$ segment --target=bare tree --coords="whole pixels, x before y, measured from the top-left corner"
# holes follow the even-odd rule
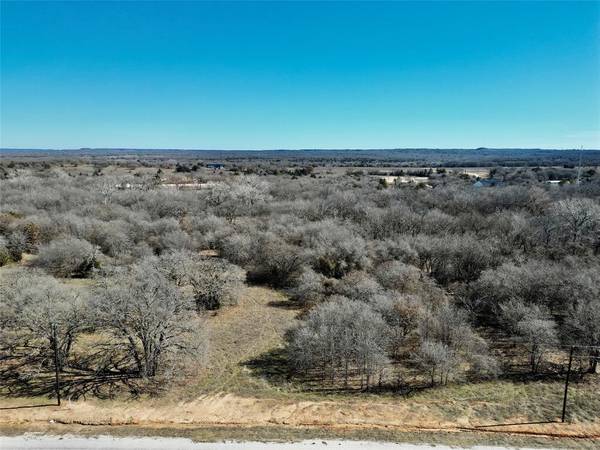
[[[387,289],[392,289],[401,292],[413,293],[418,291],[423,278],[423,273],[417,268],[411,265],[405,264],[399,261],[388,261],[382,264],[376,269],[375,274],[380,284]]]
[[[94,312],[98,326],[113,334],[117,340],[115,344],[124,346],[138,373],[146,379],[156,376],[170,354],[176,353],[197,352],[197,348],[192,347],[193,338],[197,331],[193,322],[193,304],[168,281],[153,261],[145,261],[132,267],[129,272],[104,281],[98,291],[94,304]]]
[[[435,383],[435,374],[437,373],[439,382],[445,384],[449,379],[456,378],[463,373],[462,368],[470,367],[471,371],[478,376],[494,376],[497,372],[497,366],[493,358],[489,355],[488,348],[485,342],[470,326],[464,312],[448,304],[442,304],[434,307],[425,314],[421,316],[418,328],[421,344],[415,356],[416,361],[430,373],[432,382]]]
[[[320,303],[325,299],[326,291],[325,283],[327,279],[322,275],[315,272],[311,268],[306,268],[299,277],[295,285],[291,291],[292,297],[303,304],[307,305]]]
[[[161,270],[179,286],[190,286],[198,310],[216,310],[222,306],[237,304],[238,298],[243,285],[244,277],[244,271],[239,267],[218,258],[203,258],[189,251],[175,251],[162,255],[158,263]]]
[[[424,340],[419,348],[415,358],[416,362],[429,373],[431,383],[432,387],[438,379],[440,384],[446,384],[450,376],[460,363],[460,360],[455,353],[447,344],[437,341]]]
[[[226,305],[233,305],[237,304],[238,300],[245,276],[242,269],[223,260],[218,260],[214,259],[201,261],[188,268],[188,277],[189,283],[192,287],[197,308],[201,309],[214,310]]]
[[[14,271],[2,278],[0,284],[0,323],[3,329],[14,331],[13,338],[19,336],[13,342],[14,349],[25,352],[28,357],[42,357],[47,364],[52,361],[51,356],[55,343],[58,351],[58,367],[61,372],[67,363],[74,343],[79,334],[90,326],[87,298],[81,292],[63,285],[50,276],[20,271]]]
[[[304,267],[304,255],[301,249],[291,245],[271,234],[267,234],[261,238],[257,244],[256,255],[253,266],[248,273],[248,279],[252,281],[263,282],[278,287],[288,287],[293,286],[300,275]]]
[[[531,372],[536,373],[549,346],[553,346],[557,344],[558,340],[557,336],[556,325],[553,320],[548,319],[531,318],[520,321],[517,325],[517,331],[522,340],[528,345],[529,349]]]
[[[585,351],[590,354],[589,363],[589,371],[594,374],[597,370],[598,362],[600,358],[600,298],[595,298],[591,299],[577,301],[567,312],[567,316],[562,327],[562,333],[566,343],[580,345],[587,347]]]
[[[361,386],[369,388],[374,375],[380,372],[387,363],[387,351],[389,331],[384,319],[364,302],[354,301],[341,297],[337,297],[316,307],[309,314],[304,323],[290,333],[289,340],[289,351],[296,368],[300,370],[320,369],[324,376],[328,375],[331,381],[335,380],[337,372],[341,372],[344,380],[344,385],[348,384],[349,377],[351,370],[357,370],[361,378]]]
[[[595,238],[594,234],[600,230],[600,205],[594,200],[585,198],[581,199],[568,199],[559,201],[550,207],[550,213],[555,220],[555,228],[558,242],[564,239],[573,246],[589,247]]]
[[[346,227],[341,226],[330,220],[307,226],[303,231],[302,236],[304,245],[312,250],[310,252],[315,270],[329,277],[340,278],[352,270],[358,270],[368,265],[366,244],[363,238]]]
[[[97,191],[101,194],[102,198],[102,204],[107,205],[111,202],[113,194],[116,192],[119,187],[119,182],[117,178],[113,176],[103,176],[97,183]]]
[[[532,373],[536,373],[543,359],[544,354],[548,351],[548,347],[555,346],[558,342],[558,336],[555,322],[551,319],[547,310],[537,305],[527,305],[517,300],[513,300],[501,305],[502,317],[509,331],[528,347],[530,369]]]
[[[211,189],[209,200],[210,204],[215,206],[220,215],[225,216],[229,222],[232,222],[238,217],[242,215],[250,215],[266,201],[271,197],[268,192],[269,184],[255,176],[244,176],[236,179],[229,183],[220,183]]]

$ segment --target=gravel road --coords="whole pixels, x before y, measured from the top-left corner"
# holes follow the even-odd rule
[[[38,449],[49,450],[99,449],[183,450],[276,450],[327,449],[369,450],[456,450],[461,448],[441,445],[433,445],[354,441],[335,441],[309,440],[298,442],[283,443],[235,442],[198,443],[182,438],[117,438],[109,436],[101,436],[90,438],[65,435],[66,436],[50,436],[29,434],[20,436],[0,437],[0,450],[29,450]],[[476,450],[507,450],[508,447],[475,446],[470,448]]]

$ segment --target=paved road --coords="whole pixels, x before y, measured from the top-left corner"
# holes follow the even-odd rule
[[[107,449],[174,450],[273,450],[281,449],[286,450],[318,449],[381,450],[456,450],[459,448],[440,445],[422,445],[387,443],[350,441],[332,441],[310,440],[292,443],[229,442],[211,443],[195,443],[188,439],[178,438],[118,438],[107,436],[102,436],[91,438],[72,436],[56,436],[25,435],[21,436],[5,437],[0,436],[0,450],[31,450],[35,449],[52,450],[65,450],[84,449],[103,450]],[[496,447],[478,446],[471,448],[477,450],[506,450],[506,447]]]

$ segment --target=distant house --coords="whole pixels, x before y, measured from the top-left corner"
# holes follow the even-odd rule
[[[418,176],[391,176],[377,176],[377,179],[379,179],[380,183],[384,183],[386,186],[399,185],[414,185],[420,188],[424,187],[427,188],[432,188],[432,186],[428,183],[429,179],[428,177]]]
[[[115,183],[115,188],[119,189],[120,190],[139,189],[143,188],[143,184],[139,183],[129,183],[124,182],[116,184]]]
[[[484,187],[491,187],[502,186],[503,182],[499,180],[491,179],[482,179],[473,183],[473,187],[479,188]]]
[[[429,177],[425,176],[398,176],[396,182],[399,183],[403,184],[410,183],[426,183],[429,181]]]
[[[385,183],[389,185],[396,184],[398,177],[396,176],[379,176],[378,178],[385,181]]]
[[[217,169],[221,169],[225,166],[224,165],[223,163],[207,163],[206,166],[207,168],[211,168],[216,170]]]
[[[202,183],[194,182],[170,183],[163,182],[161,185],[164,188],[170,189],[185,190],[192,190],[209,189],[215,187],[217,183],[210,181]]]

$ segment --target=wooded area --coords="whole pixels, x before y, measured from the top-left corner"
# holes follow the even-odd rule
[[[458,168],[339,168],[320,161],[292,168],[273,161],[227,162],[223,168],[207,167],[204,161],[113,161],[104,158],[94,164],[65,160],[37,162],[2,160],[0,227],[0,374],[5,394],[28,395],[52,391],[36,390],[37,380],[53,370],[53,347],[58,348],[58,370],[65,373],[64,390],[74,396],[91,392],[100,395],[168,389],[167,379],[187,376],[190,367],[201,367],[212,347],[205,322],[224,308],[236,308],[245,284],[261,284],[285,292],[298,312],[298,323],[287,332],[285,347],[265,356],[261,374],[273,382],[293,382],[302,389],[400,391],[458,382],[472,383],[501,376],[536,379],[557,376],[564,372],[569,346],[577,345],[575,369],[580,375],[597,373],[600,341],[600,175],[595,167],[490,167],[489,178],[502,181],[498,186],[473,187],[477,178]],[[381,178],[401,174],[426,176],[427,182],[395,184]],[[559,186],[547,180],[562,180]]]

